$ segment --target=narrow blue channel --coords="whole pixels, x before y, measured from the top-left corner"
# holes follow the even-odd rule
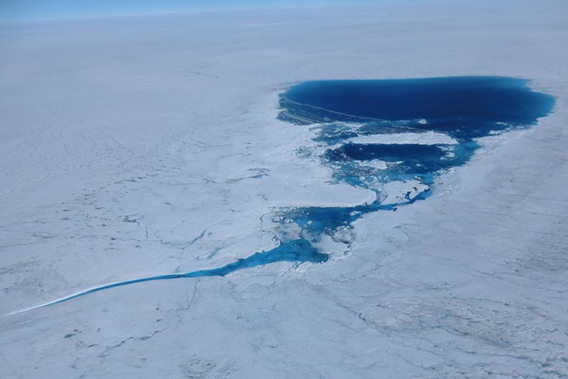
[[[207,270],[201,270],[180,274],[170,274],[134,279],[126,281],[118,282],[93,288],[74,294],[46,304],[46,306],[60,303],[74,299],[79,297],[108,289],[144,282],[188,278],[223,276],[244,268],[250,268],[283,261],[300,263],[305,262],[311,262],[322,263],[327,261],[328,255],[319,252],[307,241],[303,239],[299,239],[281,243],[273,249],[256,253],[244,259],[240,259],[234,262],[218,268]]]

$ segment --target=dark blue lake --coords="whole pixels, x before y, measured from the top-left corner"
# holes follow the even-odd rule
[[[493,130],[502,130],[509,126],[533,125],[539,117],[547,115],[553,109],[554,99],[550,96],[530,90],[527,86],[528,80],[503,77],[446,77],[438,78],[390,80],[341,80],[304,82],[289,89],[281,98],[281,106],[285,109],[280,118],[296,122],[310,123],[317,122],[349,121],[366,122],[374,120],[380,121],[387,126],[397,125],[426,130],[440,131],[462,138],[472,138],[484,136]]]
[[[314,247],[324,234],[333,238],[340,227],[342,231],[349,230],[353,222],[367,213],[381,211],[394,211],[399,207],[427,198],[433,181],[446,170],[466,164],[479,146],[475,139],[509,130],[530,127],[553,110],[554,100],[551,96],[530,90],[527,80],[502,77],[447,77],[441,78],[389,80],[338,80],[305,82],[292,87],[281,96],[279,119],[294,124],[281,127],[298,127],[317,123],[319,132],[315,139],[326,150],[319,158],[322,164],[332,168],[336,182],[376,191],[376,202],[350,207],[305,207],[279,210],[275,213],[274,222],[284,225],[293,223],[300,227],[301,234],[292,236],[274,231],[278,246],[274,249],[255,253],[246,258],[219,268],[136,279],[102,286],[78,293],[45,305],[53,304],[105,289],[147,281],[210,276],[224,276],[237,270],[281,261],[304,262],[326,262],[327,254]],[[384,202],[381,186],[394,182],[411,183],[407,193],[401,194],[396,202]],[[366,137],[411,135],[414,142],[385,143],[365,142]],[[433,132],[446,138],[444,143],[424,143],[419,139]],[[349,239],[338,239],[347,249],[350,244]],[[420,193],[412,193],[417,187],[415,183],[420,183]],[[369,162],[381,162],[382,166],[369,165]]]

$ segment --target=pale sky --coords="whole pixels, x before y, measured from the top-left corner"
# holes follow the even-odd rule
[[[8,21],[84,17],[144,13],[219,9],[280,7],[285,6],[366,3],[372,2],[372,0],[238,0],[0,0],[0,21]]]

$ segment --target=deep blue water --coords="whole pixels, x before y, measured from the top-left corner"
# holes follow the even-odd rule
[[[273,221],[284,224],[294,223],[302,229],[300,236],[290,239],[283,233],[278,238],[279,246],[268,251],[260,252],[222,267],[208,270],[143,278],[105,285],[66,297],[45,305],[50,305],[109,288],[149,281],[226,275],[237,270],[283,261],[300,262],[325,262],[328,256],[314,246],[324,234],[332,236],[340,228],[350,228],[353,222],[367,213],[381,211],[396,211],[397,207],[427,198],[430,193],[430,186],[438,175],[453,167],[464,165],[479,146],[475,140],[491,134],[534,125],[540,117],[548,115],[553,110],[554,100],[551,96],[530,90],[527,86],[528,80],[500,77],[450,77],[444,78],[389,80],[340,80],[307,82],[291,87],[280,99],[281,111],[279,119],[298,125],[319,124],[320,128],[315,140],[327,150],[320,157],[321,162],[333,170],[335,180],[357,187],[372,189],[380,196],[376,183],[415,180],[428,187],[416,196],[410,198],[410,191],[398,204],[381,204],[381,196],[374,203],[348,207],[305,207],[279,210]],[[442,133],[457,140],[457,144],[422,145],[418,144],[365,144],[348,142],[353,137],[398,133],[423,133],[430,131]],[[387,163],[387,169],[377,169],[364,163],[377,159]],[[348,247],[349,241],[342,241]]]
[[[488,135],[490,131],[502,130],[508,127],[533,125],[539,117],[546,115],[552,110],[554,99],[547,95],[532,91],[526,86],[527,80],[502,77],[445,77],[441,78],[391,80],[351,80],[317,81],[306,82],[290,88],[282,97],[281,106],[287,110],[280,117],[302,122],[343,121],[379,121],[378,125],[370,125],[379,129],[383,126],[402,126],[423,130],[440,131],[456,137],[465,138],[474,138]],[[427,120],[427,125],[418,121]]]

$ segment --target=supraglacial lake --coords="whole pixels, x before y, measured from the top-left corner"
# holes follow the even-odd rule
[[[349,248],[350,239],[345,237],[355,220],[368,213],[379,211],[394,211],[399,207],[424,199],[429,195],[435,178],[453,167],[465,165],[479,146],[477,140],[482,137],[535,125],[540,118],[550,114],[555,104],[554,97],[529,89],[528,80],[504,77],[473,77],[378,80],[338,80],[310,81],[293,86],[280,96],[280,120],[290,123],[282,123],[282,127],[319,126],[315,140],[325,152],[318,157],[321,163],[330,167],[337,182],[375,191],[378,199],[372,203],[348,207],[308,207],[281,209],[274,213],[273,221],[277,225],[296,224],[302,232],[293,236],[275,231],[276,248],[252,254],[248,257],[219,268],[143,278],[104,285],[77,293],[39,306],[47,306],[106,289],[146,281],[209,276],[224,276],[237,270],[281,261],[304,262],[325,262],[329,255],[315,247],[324,234]],[[409,185],[395,201],[385,201],[383,187],[396,182]],[[368,138],[383,135],[409,136],[396,143],[376,143],[360,142]],[[426,143],[422,140],[433,133],[438,133],[453,143]]]
[[[427,197],[434,179],[448,169],[465,164],[479,146],[476,139],[534,125],[541,118],[551,113],[555,103],[554,97],[529,89],[529,80],[505,77],[479,77],[473,76],[413,79],[379,80],[334,80],[305,82],[294,86],[281,95],[280,104],[282,109],[279,119],[299,125],[320,124],[317,140],[326,149],[320,161],[333,169],[335,178],[351,185],[376,191],[379,199],[371,204],[347,208],[301,208],[290,210],[288,222],[296,222],[307,231],[304,237],[314,242],[321,233],[332,234],[340,227],[349,227],[350,223],[365,214],[379,210],[394,210],[398,206]],[[401,182],[418,182],[426,186],[422,191],[397,204],[382,204],[380,186],[394,181]],[[352,143],[356,139],[390,134],[411,136],[398,143]],[[429,133],[440,134],[456,142],[449,144],[423,144],[421,138]],[[379,160],[385,166],[378,169],[366,163]]]

